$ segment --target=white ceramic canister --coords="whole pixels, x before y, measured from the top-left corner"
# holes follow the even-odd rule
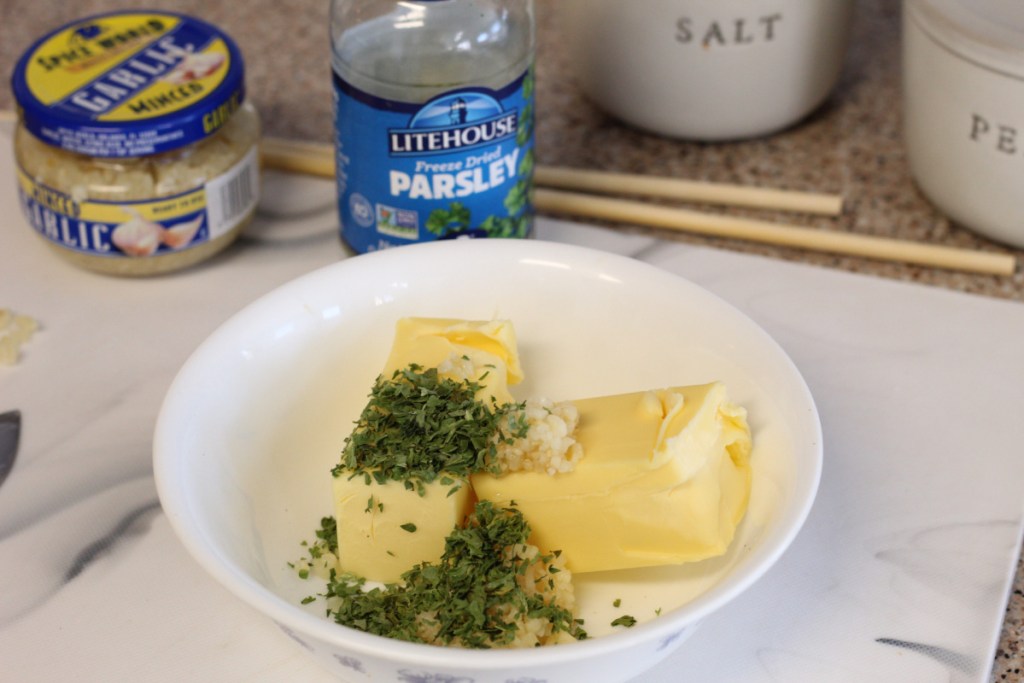
[[[579,84],[588,97],[607,112],[639,128],[672,137],[709,141],[749,138],[772,133],[797,122],[823,102],[839,78],[848,44],[854,0],[567,0],[560,0],[570,55]]]
[[[1017,0],[905,0],[903,22],[903,51],[904,133],[911,173],[923,193],[944,213],[954,221],[994,239],[1024,248],[1024,204],[1019,200],[1024,183],[1024,4]]]

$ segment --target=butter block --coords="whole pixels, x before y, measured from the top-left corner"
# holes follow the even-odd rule
[[[501,404],[514,401],[508,387],[523,380],[514,328],[509,320],[474,321],[440,318],[408,317],[397,321],[394,341],[383,371],[385,377],[390,378],[395,371],[404,369],[412,363],[428,368],[438,368],[441,375],[455,379],[469,379],[480,382],[485,389],[478,397],[485,398],[492,396]]]
[[[442,555],[446,538],[456,526],[461,526],[475,503],[470,486],[463,480],[458,491],[448,496],[453,484],[442,484],[438,481],[426,484],[423,497],[415,490],[406,489],[403,482],[393,481],[367,483],[361,474],[349,479],[345,475],[334,478],[333,491],[337,524],[339,565],[342,571],[383,583],[400,582],[402,574],[420,562],[436,562]]]
[[[436,562],[442,555],[446,538],[456,526],[461,526],[475,503],[471,487],[465,480],[458,492],[449,496],[453,483],[443,484],[439,479],[425,485],[425,496],[406,488],[403,481],[367,482],[362,473],[350,478],[351,472],[342,472],[333,482],[335,516],[338,532],[339,564],[341,570],[375,581],[386,583],[400,581],[401,574],[421,562]],[[481,385],[476,398],[489,402],[492,397],[501,404],[513,401],[507,386],[523,380],[514,329],[511,322],[502,320],[472,321],[453,319],[410,317],[396,322],[395,336],[382,375],[390,380],[394,372],[415,364],[427,368],[438,368],[440,376],[458,380],[472,379]],[[410,523],[416,525],[416,532],[409,532],[401,526]]]
[[[497,476],[481,473],[470,477],[477,497],[506,506],[514,501],[533,529],[532,542],[545,550],[561,550],[571,571],[578,573],[684,563],[724,554],[746,510],[751,484],[750,457],[751,439],[745,411],[728,401],[724,384],[714,383],[572,401],[580,412],[576,438],[585,453],[572,471],[553,475],[535,472],[521,472]]]

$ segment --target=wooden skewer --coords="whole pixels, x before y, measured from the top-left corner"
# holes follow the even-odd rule
[[[1016,260],[1012,255],[997,254],[879,237],[787,225],[757,220],[711,214],[689,210],[652,205],[648,203],[538,188],[534,191],[534,205],[540,211],[644,225],[706,235],[891,261],[898,261],[949,269],[1007,276],[1015,272]]]
[[[825,252],[989,274],[1010,275],[1016,271],[1016,259],[1011,255],[990,253],[879,237],[795,226],[653,205],[647,203],[536,187],[534,194],[534,206],[540,211],[644,225],[694,233]],[[538,167],[534,175],[538,185],[568,186],[606,192],[627,192],[700,201],[710,201],[689,192],[687,185],[701,185],[700,190],[714,192],[719,202],[766,208],[783,208],[779,200],[795,202],[788,205],[790,209],[832,214],[841,212],[841,197],[698,183],[588,171]],[[269,168],[334,177],[333,150],[327,145],[265,138],[263,142],[263,161]]]
[[[839,195],[799,192],[669,178],[555,167],[537,166],[535,170],[534,181],[537,186],[586,191],[599,193],[632,194],[703,203],[800,212],[827,215],[840,215],[844,201]],[[334,149],[328,144],[297,141],[273,137],[264,137],[261,142],[263,163],[266,168],[330,178],[334,177]],[[15,121],[15,113],[9,110],[0,110],[0,122]]]
[[[277,170],[331,178],[335,176],[334,148],[327,144],[310,142],[300,142],[272,137],[264,137],[261,141],[261,157],[263,166]]]
[[[627,194],[720,205],[799,212],[835,216],[841,214],[844,200],[840,195],[791,191],[678,179],[674,178],[576,169],[571,168],[538,166],[535,170],[535,185],[544,187],[595,192],[601,194]]]
[[[534,205],[540,211],[642,225],[713,236],[891,261],[897,261],[954,270],[1009,276],[1016,271],[1016,260],[1012,255],[978,251],[718,215],[633,201],[537,187],[534,193]],[[535,174],[537,184],[590,190],[597,192],[619,192],[753,207],[795,210],[833,215],[842,209],[842,199],[835,196],[703,183],[550,167],[537,167]],[[266,137],[262,141],[262,159],[266,168],[330,178],[334,177],[334,154],[331,145]]]
[[[535,186],[588,191],[603,194],[631,194],[712,204],[810,213],[835,216],[842,212],[843,200],[839,195],[789,191],[631,174],[614,173],[557,167],[537,166],[534,172]],[[263,159],[266,167],[287,171],[334,177],[333,150],[328,144],[297,142],[272,137],[263,139]]]

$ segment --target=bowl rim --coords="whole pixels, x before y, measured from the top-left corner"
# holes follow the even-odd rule
[[[490,239],[423,243],[351,257],[314,270],[289,281],[256,298],[224,321],[192,352],[174,378],[159,409],[153,439],[154,476],[161,505],[175,533],[194,560],[237,598],[273,619],[279,626],[351,652],[404,664],[461,670],[496,671],[526,664],[532,667],[571,662],[585,657],[622,651],[637,645],[675,637],[745,592],[776,564],[803,527],[817,497],[823,466],[823,441],[820,417],[809,387],[793,361],[777,341],[739,309],[699,285],[655,265],[626,256],[581,246],[537,240],[512,240]],[[698,294],[749,326],[785,367],[807,408],[802,431],[793,435],[794,445],[808,450],[810,470],[796,507],[786,509],[791,523],[774,534],[775,541],[730,581],[721,582],[681,606],[657,618],[614,633],[553,647],[529,648],[529,656],[521,649],[460,649],[453,659],[452,648],[401,641],[349,628],[295,606],[248,575],[215,546],[197,517],[179,458],[175,457],[170,446],[179,433],[173,426],[187,405],[187,385],[212,349],[249,324],[262,309],[319,283],[346,276],[357,277],[360,270],[396,267],[408,260],[429,259],[442,250],[456,252],[467,257],[520,261],[527,259],[559,260],[601,269],[611,268],[632,275],[655,278]],[[805,433],[809,442],[798,441]]]

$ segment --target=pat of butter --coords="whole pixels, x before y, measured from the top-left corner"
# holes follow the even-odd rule
[[[338,532],[339,565],[342,570],[374,581],[387,583],[399,581],[402,574],[420,562],[436,562],[442,556],[446,538],[456,526],[462,526],[474,503],[471,486],[465,480],[457,492],[448,496],[453,484],[443,484],[438,480],[425,485],[425,496],[405,488],[404,482],[367,483],[364,476],[349,477],[349,472],[334,478],[334,506]],[[438,374],[459,380],[472,379],[482,384],[477,398],[489,400],[493,396],[500,404],[513,401],[507,387],[522,380],[514,329],[509,321],[472,321],[432,318],[404,318],[397,321],[394,341],[382,375],[386,378],[414,363],[425,368],[445,368]],[[401,527],[406,524],[415,524],[415,533]]]
[[[494,396],[500,403],[513,402],[513,398],[507,387],[521,381],[523,376],[517,349],[516,336],[511,322],[504,320],[472,321],[453,319],[411,317],[398,320],[393,345],[383,373],[389,379],[395,370],[401,370],[414,363],[426,368],[443,368],[440,375],[460,379],[471,379],[485,386],[484,397]]]
[[[573,401],[581,416],[576,436],[585,453],[572,472],[549,475],[530,471],[499,476],[476,474],[470,477],[477,496],[503,505],[514,501],[532,527],[534,543],[545,550],[561,550],[570,570],[577,573],[682,563],[720,555],[727,549],[746,510],[750,489],[750,434],[744,410],[729,402],[721,382]]]
[[[420,562],[437,562],[443,552],[446,538],[456,526],[461,526],[465,518],[472,510],[473,498],[470,486],[464,480],[456,493],[448,495],[454,484],[442,485],[438,480],[426,485],[423,497],[415,490],[406,489],[403,482],[394,481],[366,483],[362,474],[351,478],[343,475],[334,478],[333,487],[338,535],[339,564],[342,571],[383,583],[393,583],[401,580],[401,575]]]

